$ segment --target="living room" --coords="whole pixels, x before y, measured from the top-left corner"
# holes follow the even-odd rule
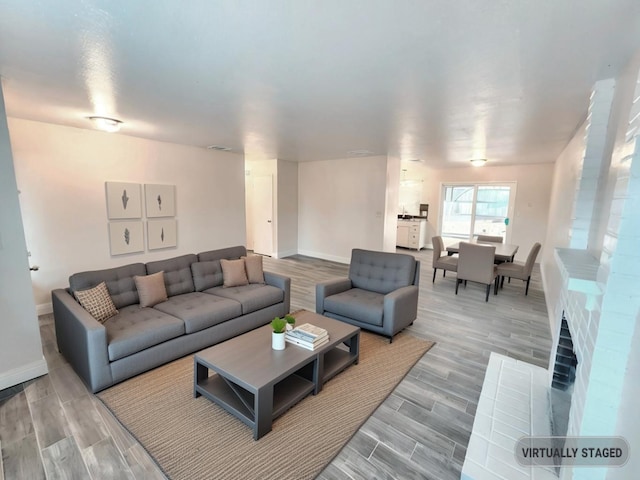
[[[401,180],[402,162],[398,155],[377,155],[294,162],[283,160],[254,160],[247,154],[224,152],[126,135],[112,134],[7,115],[3,105],[0,115],[7,120],[7,130],[2,133],[4,144],[12,148],[1,164],[3,181],[14,179],[19,193],[19,205],[14,186],[3,184],[0,196],[3,205],[15,208],[2,226],[1,242],[3,265],[2,286],[8,297],[31,306],[17,308],[15,315],[6,318],[8,332],[0,352],[1,374],[13,378],[24,366],[43,361],[33,314],[50,313],[50,291],[66,285],[69,274],[139,261],[149,261],[187,253],[247,243],[247,172],[254,176],[259,162],[275,162],[275,258],[298,254],[347,264],[353,246],[378,250],[395,250],[395,220],[397,216],[397,190]],[[539,260],[552,336],[556,328],[560,277],[554,257],[554,247],[569,247],[572,231],[576,231],[572,210],[579,185],[579,165],[583,158],[585,123],[580,122],[562,154],[551,163],[476,168],[433,168],[419,164],[412,174],[424,184],[422,201],[435,207],[430,218],[434,236],[438,231],[437,207],[440,201],[440,184],[444,182],[518,181],[517,213],[511,238],[525,253],[536,240],[544,244],[543,252]],[[128,181],[138,183],[173,183],[177,192],[179,239],[176,249],[113,258],[109,253],[104,181]],[[22,256],[23,248],[10,232],[22,229],[23,224],[29,265],[40,267],[24,281],[16,282],[15,273],[27,263]],[[630,89],[639,64],[635,58],[615,80]],[[633,411],[630,402],[637,387],[627,383],[620,399],[622,412]],[[602,231],[613,214],[599,211],[595,229]],[[602,251],[603,235],[596,231],[593,238],[598,238],[596,252]],[[617,106],[616,124],[624,122],[623,107]],[[637,368],[637,361],[631,357],[628,368]],[[42,372],[42,363],[33,366],[33,372]],[[634,432],[632,422],[621,431]],[[582,98],[586,110],[590,99]]]

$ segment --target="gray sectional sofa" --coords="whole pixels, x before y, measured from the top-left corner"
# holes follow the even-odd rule
[[[252,284],[236,287],[224,287],[220,259],[237,259],[247,254],[245,247],[237,246],[228,248],[181,256],[159,261],[132,264],[110,269],[77,273],[69,277],[69,288],[52,290],[52,300],[58,349],[92,392],[96,392],[155,367],[256,328],[267,323],[276,316],[282,316],[290,311],[290,278],[264,271],[265,284]],[[89,314],[74,297],[74,291],[91,288],[104,281],[119,313],[102,324]],[[164,271],[164,280],[168,299],[151,307],[140,307],[134,276],[142,276]]]

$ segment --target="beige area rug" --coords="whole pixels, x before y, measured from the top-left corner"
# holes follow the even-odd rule
[[[390,345],[386,338],[363,332],[361,336],[360,361],[327,382],[317,396],[308,396],[273,422],[273,430],[257,441],[253,441],[252,430],[239,420],[205,398],[193,399],[193,356],[188,356],[141,375],[101,392],[97,395],[153,457],[168,476],[173,480],[224,479],[313,479],[333,458],[433,343],[415,338],[401,331]]]

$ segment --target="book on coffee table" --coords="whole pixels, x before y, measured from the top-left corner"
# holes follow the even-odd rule
[[[298,338],[287,333],[285,336],[285,341],[292,344],[296,345],[309,350],[314,350],[329,342],[329,338],[327,335],[320,340],[316,342],[310,342],[302,340]]]

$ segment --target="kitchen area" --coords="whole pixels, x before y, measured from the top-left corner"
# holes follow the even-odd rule
[[[402,169],[403,177],[400,183],[398,211],[396,245],[398,247],[416,250],[420,250],[424,248],[431,248],[431,239],[433,235],[433,226],[429,224],[429,204],[421,203],[422,196],[423,182],[421,179],[406,179],[407,169]]]

